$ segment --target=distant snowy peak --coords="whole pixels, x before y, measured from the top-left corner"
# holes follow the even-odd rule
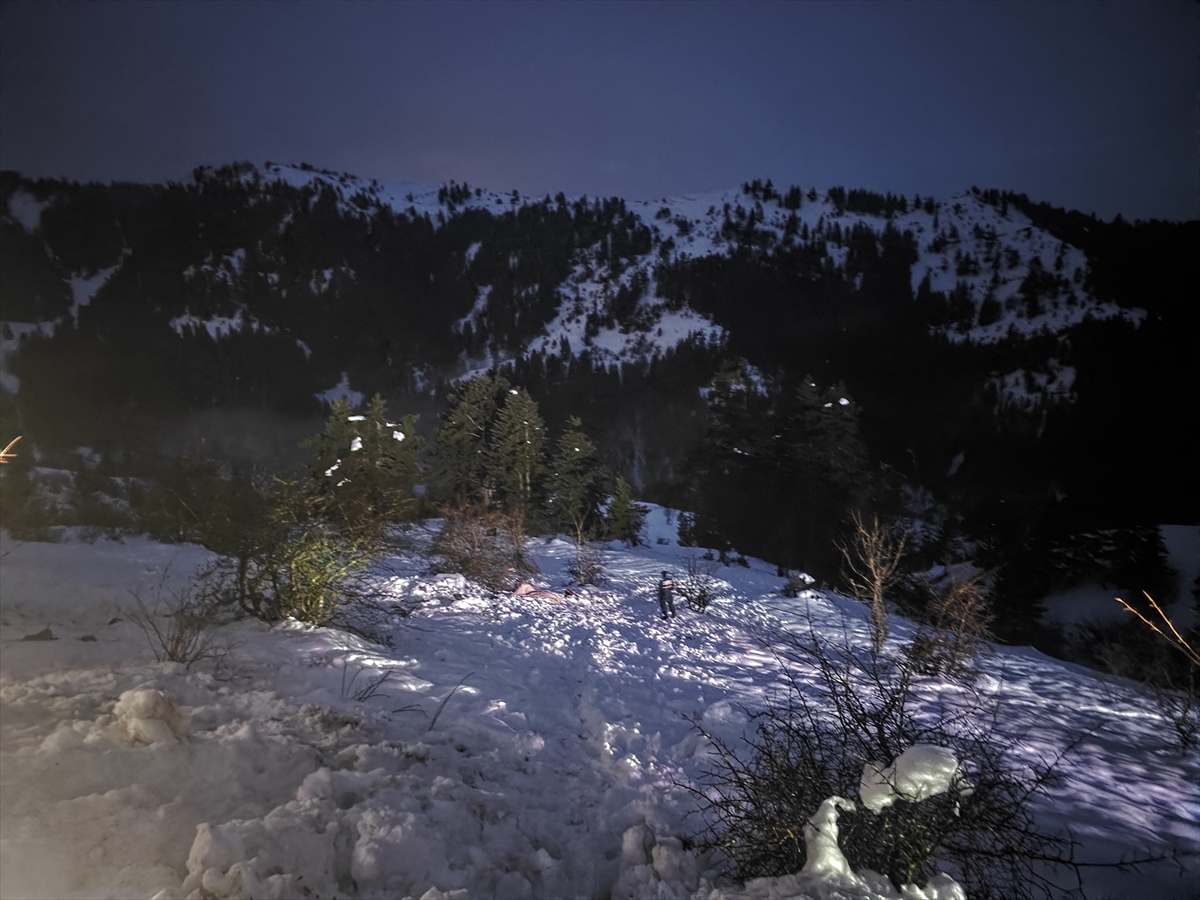
[[[428,216],[435,225],[443,225],[448,218],[465,209],[483,209],[496,215],[529,203],[532,199],[514,191],[504,194],[452,182],[442,185],[403,181],[382,183],[377,180],[365,180],[353,175],[334,172],[305,164],[283,165],[267,161],[260,174],[267,180],[279,180],[295,188],[314,187],[329,187],[337,196],[340,210],[344,215],[365,216],[371,214],[372,208],[387,207],[397,214],[418,217]]]

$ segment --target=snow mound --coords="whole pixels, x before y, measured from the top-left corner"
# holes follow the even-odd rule
[[[172,700],[159,689],[146,687],[127,691],[121,694],[113,711],[118,729],[135,745],[174,741],[186,735],[188,730],[187,719]]]

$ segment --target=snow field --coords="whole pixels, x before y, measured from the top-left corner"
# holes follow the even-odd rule
[[[181,583],[208,555],[199,547],[158,545],[146,540],[22,544],[0,537],[0,897],[589,897],[736,898],[897,896],[886,883],[846,868],[732,885],[720,879],[716,859],[684,847],[699,827],[686,789],[708,749],[689,718],[735,746],[752,710],[782,688],[778,662],[763,637],[813,620],[821,635],[866,641],[861,606],[813,591],[791,601],[780,596],[773,566],[717,568],[718,599],[705,616],[680,607],[679,619],[661,621],[654,590],[662,568],[678,574],[693,551],[656,541],[673,532],[667,512],[652,509],[649,548],[605,550],[606,584],[555,601],[485,592],[457,575],[427,575],[420,555],[395,561],[388,590],[413,615],[395,620],[394,651],[330,629],[242,622],[218,630],[230,652],[222,666],[158,664],[128,614],[131,595]],[[1133,687],[1016,647],[986,657],[979,691],[1002,698],[1032,761],[1061,750],[1074,734],[1089,729],[1057,799],[1038,814],[1071,826],[1086,858],[1107,862],[1139,849],[1168,846],[1196,852],[1200,764],[1173,751],[1158,716]],[[1194,855],[1125,880],[1106,872],[1095,885],[1110,896],[1187,897],[1199,869]],[[558,539],[530,541],[541,586],[563,595],[572,546]],[[928,686],[929,702],[954,704],[962,690],[939,682]],[[955,897],[947,879],[904,897]],[[20,640],[50,627],[57,641]],[[895,618],[896,639],[903,639],[908,623]]]

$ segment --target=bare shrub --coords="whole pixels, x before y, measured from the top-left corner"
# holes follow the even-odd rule
[[[1147,593],[1143,592],[1153,612],[1169,631],[1170,635],[1163,631],[1145,614],[1139,611],[1126,601],[1121,598],[1116,598],[1117,602],[1127,611],[1134,615],[1155,633],[1168,642],[1175,649],[1181,652],[1193,667],[1200,667],[1200,652],[1178,630],[1172,621],[1153,598]]]
[[[603,579],[602,553],[590,543],[594,533],[590,526],[587,512],[583,507],[570,509],[568,515],[572,526],[575,549],[574,555],[566,568],[577,585],[598,585]]]
[[[1151,682],[1150,687],[1157,709],[1173,730],[1178,748],[1186,753],[1200,746],[1200,679],[1196,667],[1192,667],[1186,674],[1171,681],[1169,685]]]
[[[715,597],[717,582],[715,575],[718,565],[715,561],[697,556],[687,558],[685,575],[674,579],[675,589],[686,601],[690,609],[703,612]]]
[[[148,605],[139,593],[132,592],[138,608],[127,615],[142,630],[158,662],[170,661],[190,666],[194,663],[205,660],[221,661],[229,650],[215,641],[214,629],[221,621],[221,600],[210,592],[192,585],[176,590],[168,590],[161,581],[152,602]]]
[[[869,765],[874,773],[917,743],[950,750],[961,765],[952,789],[923,799],[909,800],[891,783],[900,797],[878,813],[856,807],[841,814],[839,845],[854,870],[872,869],[887,876],[898,890],[906,883],[922,885],[941,868],[961,882],[971,898],[1025,898],[1058,896],[1062,888],[1056,879],[1064,873],[1078,882],[1079,868],[1068,836],[1046,831],[1032,816],[1031,799],[1046,792],[1063,754],[1032,768],[1016,756],[1021,737],[1001,732],[997,709],[977,704],[961,710],[930,708],[919,702],[916,673],[903,655],[893,659],[820,638],[810,624],[807,636],[781,636],[772,646],[788,684],[781,699],[753,715],[754,732],[740,752],[694,723],[714,749],[698,785],[689,785],[708,824],[700,843],[727,856],[731,875],[741,880],[799,872],[808,858],[802,827],[828,797],[857,797]]]
[[[908,535],[904,530],[891,528],[881,524],[876,515],[868,522],[856,511],[852,517],[854,529],[849,539],[837,545],[844,561],[844,577],[851,594],[870,606],[870,626],[875,651],[881,649],[889,634],[885,594],[901,578],[900,564],[905,554]]]
[[[577,585],[599,585],[604,578],[603,560],[601,550],[588,542],[576,543],[574,554],[566,567],[568,572]]]
[[[1094,626],[1083,628],[1082,641],[1090,650],[1090,662],[1107,672],[1138,682],[1173,733],[1176,744],[1181,751],[1186,752],[1200,746],[1200,678],[1196,667],[1181,665],[1162,653],[1162,643],[1153,637],[1151,631],[1131,630],[1124,625]]]
[[[524,537],[518,521],[511,515],[464,503],[446,506],[442,510],[443,526],[430,545],[434,571],[459,573],[493,590],[512,590],[529,574],[537,571],[524,555]]]
[[[1160,714],[1172,729],[1178,748],[1186,753],[1200,745],[1200,655],[1195,648],[1195,640],[1180,632],[1156,601],[1146,593],[1146,609],[1139,609],[1131,603],[1118,598],[1118,603],[1148,627],[1130,629],[1124,623],[1107,626],[1091,626],[1084,629],[1082,636],[1083,644],[1090,649],[1092,661],[1111,673],[1142,682]],[[1163,652],[1168,646],[1176,652]]]
[[[969,678],[973,673],[972,661],[985,641],[992,639],[991,624],[994,618],[990,598],[989,578],[988,573],[976,572],[965,578],[949,578],[941,583],[924,582],[922,587],[926,602],[910,611],[921,624],[910,643],[901,649],[923,675],[945,674],[953,678]]]

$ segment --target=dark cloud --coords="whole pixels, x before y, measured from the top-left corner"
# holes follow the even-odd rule
[[[383,180],[464,180],[498,189],[653,197],[737,184],[754,176],[819,187],[834,184],[946,195],[974,184],[1012,189],[1103,216],[1193,218],[1200,215],[1200,12],[1195,4],[1038,3],[420,4],[77,3],[9,2],[0,5],[0,165],[30,174],[101,180],[184,178],[195,165],[240,159],[308,162]]]

